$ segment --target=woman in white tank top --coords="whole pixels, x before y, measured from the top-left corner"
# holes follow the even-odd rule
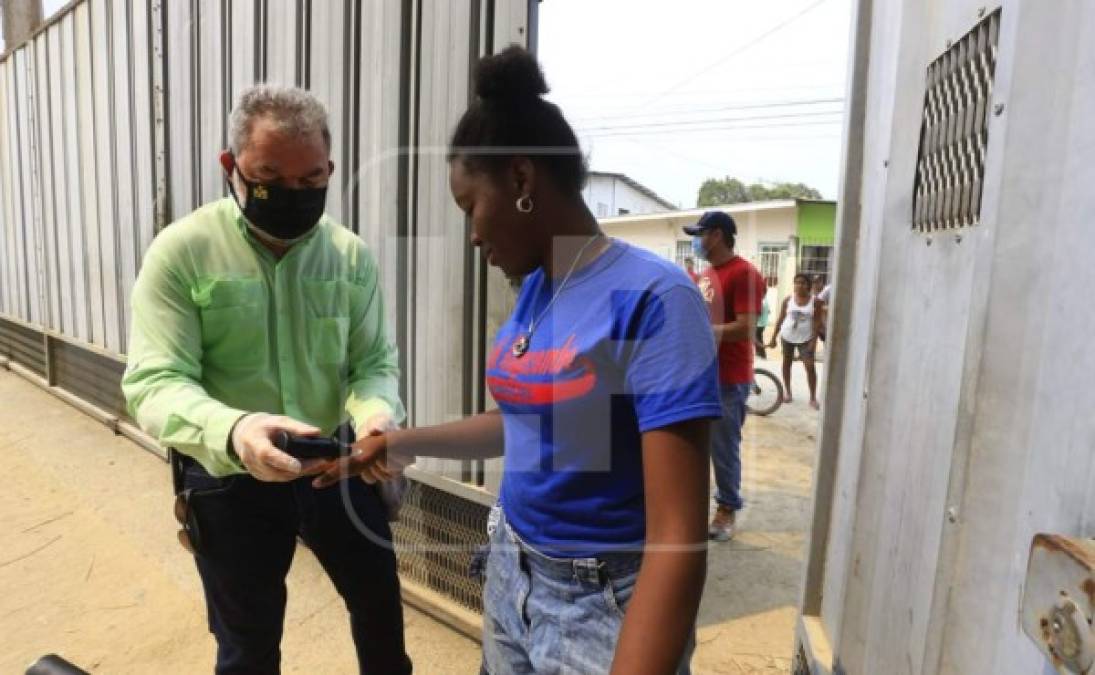
[[[794,279],[794,293],[783,300],[777,322],[778,333],[774,334],[769,344],[773,349],[776,345],[776,334],[781,339],[783,348],[783,358],[782,371],[785,390],[784,402],[792,402],[791,375],[791,367],[797,350],[806,371],[810,395],[810,406],[815,409],[820,408],[816,396],[817,378],[814,357],[817,338],[820,332],[823,310],[820,301],[811,295],[809,277],[804,274],[797,274]]]

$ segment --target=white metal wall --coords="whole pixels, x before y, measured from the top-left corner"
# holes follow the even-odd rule
[[[836,292],[830,334],[848,344],[839,359],[834,355],[821,441],[816,513],[823,530],[814,530],[805,605],[819,620],[814,632],[799,630],[816,655],[831,649],[834,671],[848,675],[1021,674],[1048,672],[1047,665],[1019,627],[1019,602],[1031,537],[1040,530],[1091,538],[1095,533],[1094,393],[1089,382],[1095,363],[1085,344],[1095,328],[1095,314],[1080,311],[1054,289],[1088,287],[1094,280],[1095,231],[1086,223],[1095,211],[1094,174],[1083,150],[1095,144],[1095,118],[1079,112],[1095,106],[1095,6],[1083,0],[1049,3],[1008,0],[994,6],[971,1],[862,2],[858,11],[870,13],[863,53],[863,127],[849,129],[861,149],[862,165],[842,188],[842,209],[857,215],[841,222]],[[926,234],[912,230],[912,196],[927,65],[997,6],[1002,9],[980,225]]]
[[[149,13],[145,2],[90,0],[72,8],[0,64],[0,117],[3,123],[0,163],[3,180],[3,235],[0,313],[122,354],[128,315],[127,299],[142,253],[152,240],[153,158],[151,127]]]
[[[469,70],[479,55],[534,39],[536,0],[192,0],[84,0],[69,7],[0,64],[0,316],[123,356],[126,349],[130,291],[143,255],[158,230],[202,204],[226,194],[217,155],[227,144],[226,118],[241,88],[260,80],[310,87],[330,108],[335,172],[327,210],[370,243],[379,260],[390,320],[401,348],[408,406],[415,424],[433,423],[475,412],[483,407],[482,362],[487,340],[508,310],[512,293],[500,275],[486,270],[468,245],[465,219],[450,200],[444,151],[450,132],[469,101]],[[456,478],[482,477],[483,465],[433,463],[432,469]]]

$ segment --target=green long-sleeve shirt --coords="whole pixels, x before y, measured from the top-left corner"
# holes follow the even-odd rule
[[[128,364],[122,383],[129,410],[141,427],[164,444],[194,458],[216,477],[246,471],[228,448],[232,425],[248,411],[284,414],[330,432],[349,416],[358,427],[376,413],[388,414],[398,423],[405,415],[398,394],[398,354],[387,330],[375,261],[362,240],[324,215],[312,233],[278,260],[251,236],[234,200],[224,199],[205,205],[159,233],[145,257],[132,294],[132,320]]]

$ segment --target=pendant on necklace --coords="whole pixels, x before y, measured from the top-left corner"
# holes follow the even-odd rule
[[[515,358],[520,358],[526,354],[530,345],[530,339],[528,335],[524,334],[517,338],[512,345],[511,352]]]

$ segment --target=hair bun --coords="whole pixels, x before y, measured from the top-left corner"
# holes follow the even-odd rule
[[[485,57],[478,62],[475,72],[475,94],[483,100],[515,100],[536,98],[550,92],[540,66],[533,55],[519,45],[511,45],[500,53]]]

